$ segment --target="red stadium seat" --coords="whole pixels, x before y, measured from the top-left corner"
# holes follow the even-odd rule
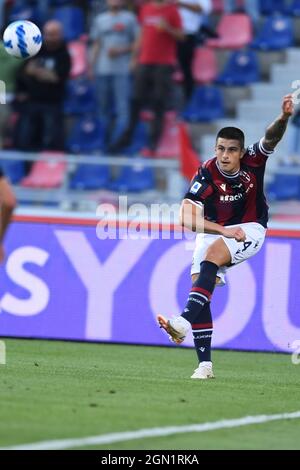
[[[180,152],[179,129],[177,118],[177,114],[174,112],[169,112],[165,114],[164,126],[163,130],[155,155],[158,158],[179,158]]]
[[[217,64],[216,55],[213,49],[206,47],[198,47],[195,52],[192,68],[194,81],[199,84],[206,84],[210,83],[214,81],[217,75]]]
[[[28,176],[24,178],[19,184],[24,187],[37,188],[55,188],[59,187],[63,184],[66,172],[67,162],[61,161],[60,157],[62,157],[63,153],[57,152],[46,151],[41,153],[41,160],[34,163]],[[55,156],[59,157],[59,161],[55,162],[54,160],[50,161],[42,160],[47,155]]]
[[[245,47],[252,41],[253,37],[251,20],[246,14],[240,13],[242,14],[224,14],[221,19],[217,27],[218,38],[210,39],[206,41],[206,45],[212,47],[218,48],[222,48],[237,49]]]
[[[86,42],[78,40],[76,41],[72,41],[67,44],[68,50],[70,54],[71,58],[71,65],[70,78],[75,78],[85,74],[87,71],[87,64],[88,66],[87,57],[87,51]]]

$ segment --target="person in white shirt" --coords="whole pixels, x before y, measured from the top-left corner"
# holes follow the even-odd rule
[[[202,25],[206,22],[206,18],[210,13],[212,9],[212,4],[211,0],[174,0],[179,8],[179,12],[181,17],[185,37],[184,41],[178,42],[178,60],[184,76],[184,81],[183,85],[186,99],[189,99],[193,91],[194,86],[194,82],[192,74],[192,66],[195,49],[197,45],[197,35]]]

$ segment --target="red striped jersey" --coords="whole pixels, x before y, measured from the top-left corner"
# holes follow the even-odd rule
[[[223,172],[219,167],[216,157],[206,161],[199,169],[192,181],[189,189],[184,198],[204,205],[204,216],[206,220],[217,223],[224,226],[250,222],[257,222],[266,227],[268,219],[268,207],[264,193],[264,179],[265,167],[268,156],[274,152],[264,149],[262,140],[248,147],[241,161],[240,169],[236,174],[230,175]]]

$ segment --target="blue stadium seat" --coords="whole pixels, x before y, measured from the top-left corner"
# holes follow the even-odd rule
[[[250,50],[245,51],[237,51],[232,53],[222,72],[217,79],[217,83],[231,86],[232,85],[242,86],[259,81],[260,76],[259,69],[259,65],[257,56],[255,52]]]
[[[218,87],[214,86],[200,86],[195,89],[191,98],[187,105],[182,114],[183,119],[190,122],[207,122],[224,117],[225,113],[223,96],[221,91]]]
[[[260,0],[260,10],[261,14],[266,15],[271,15],[275,12],[279,12],[283,14],[286,13],[286,7],[287,9],[286,0]]]
[[[31,2],[17,1],[10,11],[9,16],[9,23],[14,21],[21,20],[28,20],[33,22],[39,25],[40,26],[43,20],[43,19],[39,10],[35,5]]]
[[[99,119],[92,116],[86,116],[78,119],[74,126],[68,139],[67,138],[66,149],[73,153],[98,152],[104,150],[105,144],[105,135],[103,127]]]
[[[254,48],[264,50],[280,50],[294,45],[294,41],[293,24],[291,18],[289,18],[279,14],[275,14],[266,20],[256,39],[253,42],[251,46]]]
[[[83,164],[79,164],[77,167],[75,172],[70,181],[70,188],[80,190],[94,190],[108,187],[110,178],[110,171],[108,166],[102,166]]]
[[[94,113],[97,107],[96,104],[96,100],[95,91],[93,86],[89,80],[80,78],[80,79],[71,80],[67,83],[66,92],[66,98],[64,104],[64,113],[72,115],[82,115],[88,113]]]
[[[290,4],[287,7],[286,13],[291,15],[294,16],[300,16],[300,0],[292,0]]]
[[[1,158],[0,163],[0,167],[3,171],[5,175],[12,184],[17,184],[25,175],[25,165],[23,161],[11,160],[6,160],[8,159],[2,160]]]
[[[63,24],[64,35],[66,42],[71,41],[78,38],[82,34],[84,33],[84,16],[83,12],[80,8],[71,6],[63,6],[63,7],[55,9],[53,13],[53,18],[59,21]]]
[[[155,185],[155,181],[154,170],[149,167],[144,167],[143,163],[139,161],[131,167],[123,167],[117,179],[113,181],[110,185],[110,189],[114,191],[121,192],[141,192],[147,190],[154,189]]]
[[[138,153],[144,148],[148,147],[149,143],[149,141],[147,129],[147,125],[143,122],[142,121],[137,124],[137,125],[134,131],[132,139],[130,145],[122,150],[122,154],[129,155],[133,155]]]
[[[277,201],[295,199],[300,200],[300,175],[296,175],[276,174],[274,179],[269,185],[267,189],[268,199],[271,201]]]
[[[63,6],[65,5],[72,4],[72,0],[50,0],[50,6]]]

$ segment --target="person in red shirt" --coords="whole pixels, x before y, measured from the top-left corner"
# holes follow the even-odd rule
[[[243,262],[258,253],[264,242],[268,218],[268,208],[263,190],[266,162],[285,133],[289,119],[294,112],[293,95],[287,95],[282,99],[281,114],[267,129],[264,137],[258,142],[244,149],[244,134],[239,128],[227,127],[220,130],[216,137],[215,157],[205,162],[192,181],[190,187],[183,200],[181,208],[181,225],[198,233],[191,272],[193,284],[187,303],[181,315],[168,319],[159,314],[157,318],[160,327],[167,331],[172,341],[178,344],[182,343],[187,333],[192,329],[195,347],[199,364],[190,378],[195,379],[209,379],[214,377],[211,359],[211,342],[213,330],[213,323],[210,308],[210,301],[216,284],[225,285],[225,274],[228,268]]]
[[[139,115],[142,108],[149,104],[154,112],[154,118],[151,124],[149,139],[149,145],[151,153],[155,151],[162,129],[164,112],[165,112],[170,90],[172,87],[172,72],[176,63],[177,41],[183,40],[184,36],[181,26],[181,21],[177,7],[166,0],[154,0],[142,6],[140,12],[141,31],[134,48],[132,63],[135,73],[135,77],[130,122],[126,131],[116,144],[109,149],[112,152],[118,151],[130,143],[135,127],[139,119]]]

